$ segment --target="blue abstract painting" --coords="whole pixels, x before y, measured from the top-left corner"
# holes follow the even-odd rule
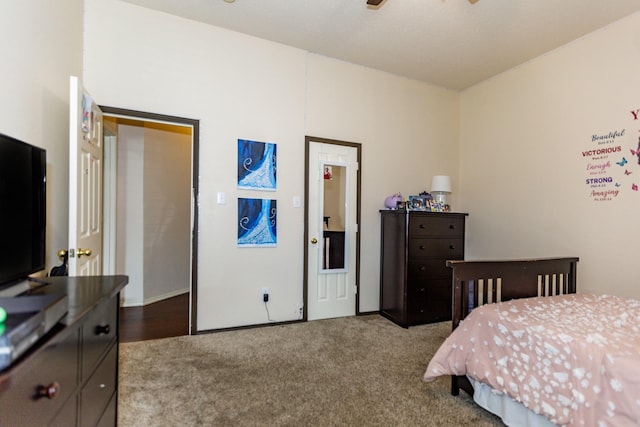
[[[238,246],[247,247],[275,247],[277,242],[276,224],[277,214],[277,200],[243,198],[238,198]]]
[[[276,144],[270,143],[238,139],[238,188],[245,189],[261,190],[272,191],[276,191]]]

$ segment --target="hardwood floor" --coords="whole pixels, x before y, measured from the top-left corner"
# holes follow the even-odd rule
[[[189,329],[188,317],[189,299],[189,293],[180,295],[145,306],[135,307],[120,307],[120,342],[131,342],[170,337],[188,335]]]

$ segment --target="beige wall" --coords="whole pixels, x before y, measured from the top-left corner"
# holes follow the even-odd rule
[[[640,184],[640,165],[630,155],[630,149],[638,146],[640,122],[634,121],[630,111],[640,109],[640,87],[637,83],[640,66],[640,14],[636,14],[465,91],[461,97],[460,203],[463,209],[470,212],[467,251],[468,258],[493,258],[579,256],[579,290],[640,298],[636,262],[640,228],[635,226],[640,210],[640,193],[630,189],[632,181]],[[621,183],[619,196],[609,202],[596,202],[589,195],[591,188],[586,184],[588,157],[583,159],[582,152],[598,146],[592,142],[592,134],[601,135],[626,128],[625,136],[614,143],[623,147],[623,152],[609,158],[611,165],[606,175]],[[633,173],[625,177],[622,169],[614,163],[624,155],[630,161],[626,168]]]
[[[114,0],[86,1],[85,68],[86,84],[101,104],[200,120],[199,268],[197,326],[202,330],[268,322],[261,295],[261,287],[270,287],[270,317],[280,321],[296,319],[302,299],[302,264],[303,208],[293,208],[292,198],[303,195],[304,145],[304,52],[250,37],[166,15]],[[278,187],[276,192],[237,190],[237,142],[238,138],[277,143],[278,157]],[[276,248],[238,248],[237,243],[237,201],[238,197],[274,198],[278,200],[278,242]],[[226,193],[226,204],[217,204],[217,192]]]
[[[42,0],[27,1],[0,1],[0,20],[2,65],[0,71],[0,132],[47,149],[47,269],[60,263],[56,254],[59,249],[68,247],[68,177],[69,75],[82,76],[82,33],[83,0],[62,0],[54,2]]]
[[[117,129],[118,141],[117,157],[116,224],[116,274],[125,274],[129,276],[129,283],[122,293],[125,306],[142,305],[145,299],[144,284],[144,145],[145,138],[144,128],[139,126],[118,125]]]
[[[187,128],[174,127],[150,124],[144,128],[144,276],[144,296],[145,304],[184,293],[189,291],[191,266],[191,208],[191,133],[184,132]]]
[[[118,124],[117,203],[116,273],[129,275],[130,282],[123,292],[125,306],[144,305],[189,291],[191,266],[190,261],[191,245],[190,234],[191,134],[179,127],[148,123]]]
[[[384,208],[384,201],[387,196],[400,192],[406,197],[429,189],[432,175],[452,175],[453,187],[452,207],[457,208],[457,199],[459,108],[459,95],[455,92],[317,55],[308,55],[307,62],[306,134],[314,136],[362,143],[361,188],[362,208],[360,230],[361,243],[360,310],[375,311],[379,310],[380,210]]]
[[[0,27],[15,42],[3,44],[3,60],[12,66],[0,68],[0,131],[48,149],[48,258],[51,266],[57,263],[56,250],[67,245],[67,191],[68,75],[83,76],[86,85],[100,104],[199,119],[201,126],[200,270],[198,324],[202,330],[267,322],[259,294],[263,285],[271,288],[271,317],[281,321],[295,319],[302,299],[303,208],[293,208],[292,198],[304,195],[304,135],[358,142],[363,146],[362,240],[360,308],[365,311],[378,309],[379,261],[379,213],[385,197],[400,190],[406,196],[427,189],[432,174],[447,174],[453,177],[453,210],[469,212],[468,257],[478,258],[580,255],[580,290],[639,296],[634,283],[637,198],[629,190],[612,202],[594,203],[584,183],[586,163],[580,154],[593,135],[626,128],[625,147],[632,144],[639,128],[628,112],[640,108],[640,88],[635,82],[639,68],[640,18],[637,14],[476,86],[460,94],[240,34],[151,11],[114,0],[86,0],[83,61],[82,0],[62,0],[54,5],[45,1],[3,3],[0,10]],[[238,249],[235,244],[236,197],[264,197],[265,193],[236,190],[235,180],[236,139],[241,138],[278,143],[278,190],[270,195],[279,200],[278,247],[273,249]],[[216,192],[225,192],[228,203],[216,205]]]
[[[360,310],[378,311],[379,285],[379,212],[387,195],[400,191],[411,195],[427,188],[432,174],[457,175],[458,101],[457,93],[251,37],[145,9],[115,0],[86,0],[85,83],[101,104],[200,120],[200,198],[198,328],[202,330],[268,322],[261,298],[261,287],[270,287],[270,317],[279,321],[296,320],[303,297],[303,252],[304,208],[293,207],[294,196],[304,200],[304,135],[358,142],[363,145],[362,236]],[[274,192],[237,190],[236,177],[237,138],[277,143],[278,155],[278,189]],[[237,248],[237,197],[277,198],[278,202],[278,242],[276,248]],[[222,205],[216,203],[217,192],[225,192],[227,203]]]
[[[328,226],[328,230],[337,231],[345,231],[345,210],[347,183],[347,179],[346,166],[333,166],[331,170],[331,179],[325,179],[323,182],[324,193],[323,210],[323,215],[329,217]]]

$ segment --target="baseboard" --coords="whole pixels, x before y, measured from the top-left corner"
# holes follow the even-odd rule
[[[163,294],[149,298],[146,298],[142,301],[138,301],[130,302],[126,304],[123,303],[122,307],[130,307],[143,306],[151,304],[160,301],[180,295],[190,292],[188,288],[183,288],[185,289],[176,290]]]
[[[380,310],[374,310],[370,311],[361,311],[356,314],[356,316],[361,316],[377,314],[381,314]]]
[[[274,322],[258,324],[246,325],[234,327],[230,327],[214,329],[202,330],[196,332],[196,334],[206,334],[222,332],[241,330],[275,326],[281,326],[290,324],[301,323],[306,322],[306,320],[300,319],[286,321],[278,322]]]

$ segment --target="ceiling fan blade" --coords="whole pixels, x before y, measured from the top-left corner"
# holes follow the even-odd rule
[[[377,6],[381,4],[383,0],[367,0],[367,4],[370,5]]]

